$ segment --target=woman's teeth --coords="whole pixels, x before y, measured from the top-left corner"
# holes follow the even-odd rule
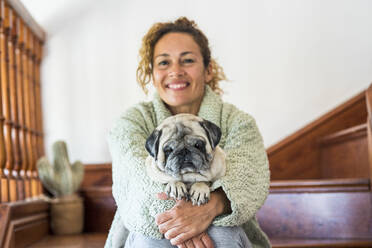
[[[182,83],[184,84],[171,84],[167,86],[171,89],[177,89],[182,88],[187,86],[187,83]]]

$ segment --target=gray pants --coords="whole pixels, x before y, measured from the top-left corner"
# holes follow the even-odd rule
[[[211,225],[207,231],[209,235],[213,241],[215,248],[252,248],[251,244],[246,235],[244,231],[241,227],[219,227]],[[138,233],[130,232],[125,244],[125,248],[175,248],[178,246],[172,246],[169,240],[165,239],[159,240],[152,239],[148,237]]]

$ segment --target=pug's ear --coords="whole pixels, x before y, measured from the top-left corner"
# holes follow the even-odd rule
[[[213,149],[217,146],[220,140],[221,136],[221,131],[219,127],[213,123],[207,120],[202,121],[204,122],[199,122],[200,124],[206,132],[208,139]]]
[[[162,133],[162,130],[157,130],[155,129],[147,139],[146,142],[145,147],[147,151],[148,151],[150,155],[156,159],[158,154],[159,141]]]

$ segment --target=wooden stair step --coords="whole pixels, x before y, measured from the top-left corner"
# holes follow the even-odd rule
[[[368,192],[370,188],[370,182],[369,178],[339,178],[337,179],[314,179],[292,180],[277,180],[271,181],[270,186],[270,193],[303,193],[338,192]]]
[[[369,190],[370,184],[369,179],[334,179],[330,180],[318,180],[272,181],[270,193],[265,203],[257,213],[257,217],[261,227],[265,231],[269,238],[274,240],[283,238],[294,239],[301,238],[309,240],[320,239],[368,239],[372,237],[372,205],[371,194]]]
[[[336,248],[355,248],[368,247],[372,247],[372,239],[271,239],[272,247],[275,248],[315,248],[319,247]]]

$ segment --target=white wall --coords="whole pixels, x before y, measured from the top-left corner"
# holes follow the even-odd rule
[[[209,38],[213,54],[224,68],[230,82],[221,84],[226,93],[223,99],[235,104],[255,117],[268,147],[368,87],[372,80],[372,0],[287,0],[275,1],[231,0],[227,1],[205,0],[117,1],[95,1],[91,0],[77,4],[40,18],[39,22],[49,34],[42,71],[44,124],[48,154],[53,140],[63,139],[68,142],[71,160],[79,159],[86,163],[95,163],[111,161],[105,137],[113,121],[123,110],[137,102],[146,98],[136,83],[135,72],[138,60],[138,51],[142,36],[155,21],[167,21],[183,15],[195,20]],[[38,13],[43,13],[42,0],[25,1],[26,7]]]

